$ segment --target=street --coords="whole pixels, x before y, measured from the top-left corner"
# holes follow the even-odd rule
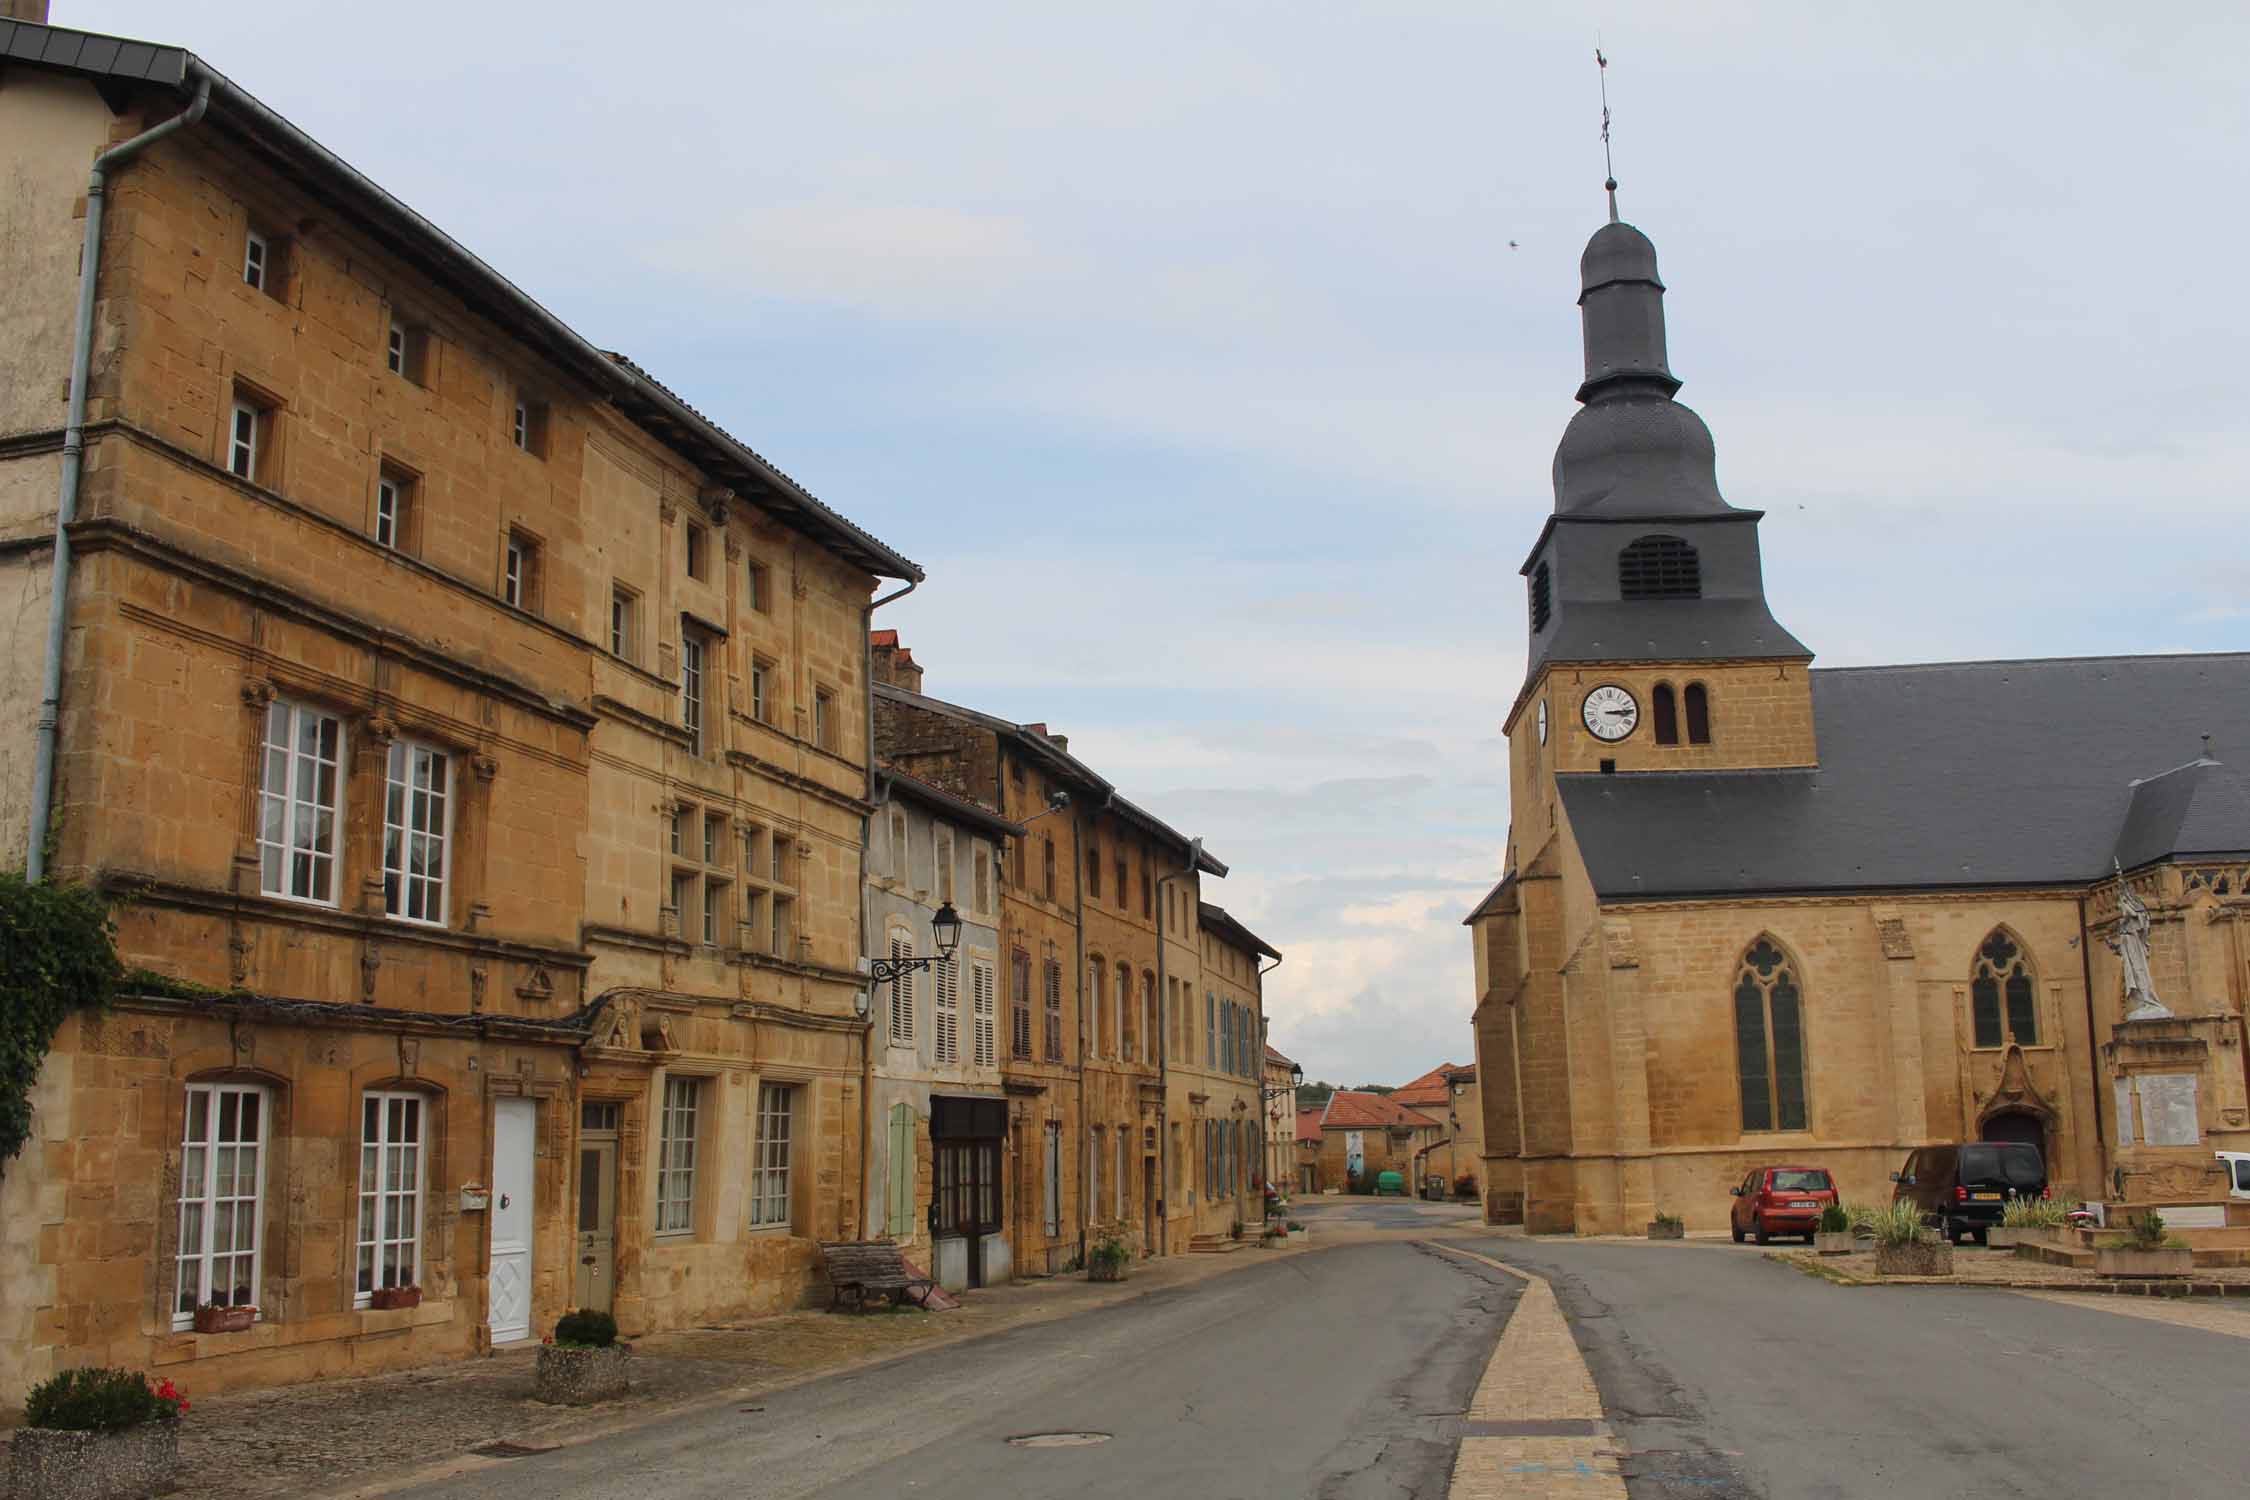
[[[2108,1309],[2103,1300],[1950,1289],[1837,1288],[1732,1245],[1537,1241],[1472,1232],[1458,1215],[1400,1201],[1332,1200],[1300,1210],[1317,1235],[1389,1230],[1393,1236],[1243,1268],[1138,1300],[923,1353],[719,1409],[675,1414],[614,1435],[510,1459],[480,1459],[404,1493],[420,1500],[470,1500],[533,1493],[568,1500],[662,1492],[669,1497],[1345,1497],[1618,1493],[1617,1481],[1541,1465],[1453,1465],[1462,1436],[1511,1425],[1476,1422],[1469,1408],[1503,1331],[1529,1294],[1517,1276],[1432,1246],[1456,1247],[1544,1278],[1592,1375],[1630,1497],[1838,1497],[2046,1495],[2136,1491],[2185,1498],[2242,1494],[2243,1366],[2250,1311],[2207,1304]],[[1535,1392],[1551,1379],[1546,1366],[1520,1373]]]

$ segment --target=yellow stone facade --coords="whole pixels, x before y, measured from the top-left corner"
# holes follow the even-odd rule
[[[919,576],[663,393],[494,291],[498,279],[425,229],[364,227],[399,205],[311,160],[282,172],[216,111],[111,176],[69,609],[51,870],[118,894],[124,959],[157,975],[107,1016],[65,1024],[38,1085],[35,1143],[0,1173],[0,1406],[58,1367],[83,1362],[170,1367],[198,1392],[415,1364],[541,1333],[572,1305],[612,1306],[628,1331],[677,1327],[799,1306],[815,1293],[815,1240],[858,1235],[865,1051],[858,909],[867,793],[866,617],[877,573]],[[0,832],[13,858],[26,844],[29,727],[42,646],[85,176],[96,151],[180,110],[184,98],[150,87],[119,117],[84,80],[15,67],[0,84],[0,125],[19,211],[0,240],[0,599],[13,600],[0,695]],[[420,1305],[382,1309],[361,1263],[380,1218]],[[249,1331],[198,1335],[182,1319],[209,1294],[260,1308]],[[414,881],[403,849],[420,813],[442,834],[436,879]],[[582,1225],[600,1203],[608,1264],[589,1284]],[[220,1100],[235,1132],[222,1193],[212,1198]],[[413,1193],[386,1207],[377,1159],[410,1167]],[[316,855],[285,845],[318,814],[335,829]],[[685,707],[689,641],[701,653],[697,724]],[[220,1217],[255,1261],[216,1260]],[[310,749],[277,755],[267,741],[307,724]],[[237,405],[251,412],[255,456],[237,456]],[[264,285],[245,279],[251,237],[263,245]]]

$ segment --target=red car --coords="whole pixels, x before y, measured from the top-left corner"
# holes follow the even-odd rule
[[[1803,1166],[1772,1166],[1755,1169],[1732,1192],[1735,1198],[1730,1217],[1733,1242],[1740,1243],[1751,1234],[1761,1246],[1777,1235],[1803,1235],[1809,1243],[1815,1233],[1823,1209],[1840,1200],[1827,1169]]]

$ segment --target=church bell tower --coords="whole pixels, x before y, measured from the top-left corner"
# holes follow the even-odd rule
[[[1812,653],[1773,617],[1764,595],[1758,529],[1763,512],[1731,507],[1718,491],[1712,435],[1695,411],[1673,399],[1681,382],[1670,372],[1656,248],[1638,228],[1616,220],[1591,236],[1581,260],[1585,377],[1553,463],[1554,507],[1522,568],[1529,619],[1528,669],[1508,723],[1520,791],[1537,791],[1523,773],[1640,773],[1803,767],[1817,763],[1807,670]]]

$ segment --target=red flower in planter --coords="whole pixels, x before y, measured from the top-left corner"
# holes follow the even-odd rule
[[[175,1417],[190,1410],[190,1403],[171,1378],[166,1378],[152,1386],[152,1391],[157,1400],[170,1408],[168,1416]]]

